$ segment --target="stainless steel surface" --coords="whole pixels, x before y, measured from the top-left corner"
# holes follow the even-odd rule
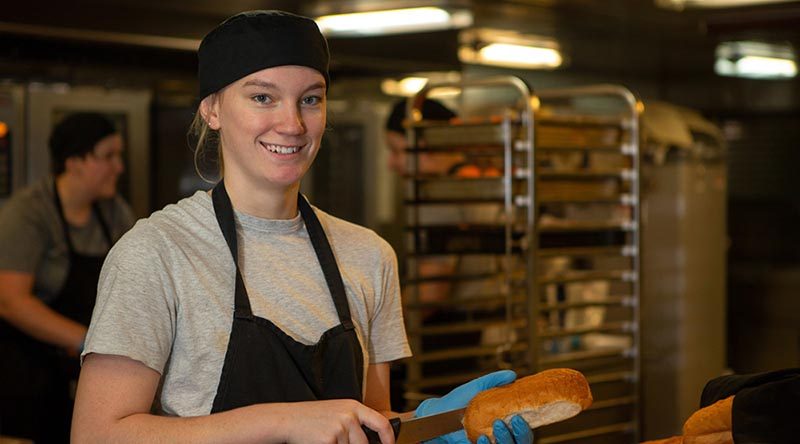
[[[442,413],[404,420],[401,423],[399,434],[396,439],[396,444],[406,444],[417,443],[459,430],[463,428],[462,419],[466,408],[462,408]]]
[[[90,42],[95,42],[178,50],[195,52],[200,44],[200,39],[196,39],[140,34],[82,29],[4,22],[0,22],[0,33],[11,33],[21,35]]]
[[[646,426],[646,439],[679,434],[684,420],[696,410],[703,388],[707,381],[722,374],[726,368],[726,257],[729,240],[727,236],[727,162],[725,158],[707,158],[697,155],[678,155],[674,152],[664,156],[664,164],[648,163],[642,167],[642,174],[646,189],[644,195],[644,221],[642,231],[647,249],[643,255],[644,281],[642,312],[644,418]],[[693,134],[681,151],[691,153],[698,128],[686,134]],[[725,147],[720,140],[718,146],[702,148],[704,153],[710,150],[724,157]],[[651,135],[644,144],[648,147],[661,145],[663,139]],[[716,138],[705,137],[705,145]],[[650,126],[657,124],[651,116]]]

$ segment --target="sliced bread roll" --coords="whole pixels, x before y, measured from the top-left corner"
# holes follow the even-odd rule
[[[501,419],[508,423],[513,415],[519,415],[526,420],[532,429],[541,426],[564,420],[574,416],[591,405],[592,397],[587,380],[580,372],[570,369],[551,369],[529,376],[521,378],[509,385],[490,389],[480,393],[468,404],[463,421],[468,437],[474,443],[480,435],[486,435],[494,442],[492,423],[497,419]]]

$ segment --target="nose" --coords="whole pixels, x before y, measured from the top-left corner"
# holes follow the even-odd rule
[[[110,158],[114,173],[117,175],[121,175],[125,170],[125,164],[122,153],[120,153]]]
[[[289,135],[299,135],[305,133],[306,130],[301,110],[299,106],[294,105],[284,107],[277,125],[276,128],[278,132]]]

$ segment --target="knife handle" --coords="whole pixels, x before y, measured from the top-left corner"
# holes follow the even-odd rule
[[[366,435],[369,444],[382,444],[378,433],[372,430],[367,427],[362,425],[362,429]],[[399,436],[401,421],[399,417],[394,418],[390,419],[390,424],[392,427],[395,439]]]

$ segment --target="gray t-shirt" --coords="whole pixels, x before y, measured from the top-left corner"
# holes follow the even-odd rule
[[[33,294],[48,304],[58,295],[66,279],[69,264],[68,249],[63,230],[63,226],[54,202],[53,187],[53,176],[42,179],[16,193],[0,209],[0,269],[34,274]],[[99,221],[92,215],[88,223],[82,226],[69,226],[70,237],[74,247],[79,254],[100,255],[107,253],[110,247],[103,234]],[[133,224],[135,219],[129,206],[121,197],[117,196],[111,199],[98,202],[101,213],[111,233],[112,241],[119,239]]]
[[[215,217],[210,196],[207,192],[199,192],[141,220],[114,247],[103,267],[96,304],[84,352],[120,355],[139,361],[162,374],[160,402],[163,414],[182,416],[206,415],[210,412],[217,388],[228,344],[234,309],[234,264]],[[270,320],[294,339],[305,344],[315,344],[323,333],[340,322],[301,216],[286,220],[267,220],[235,212],[239,245],[239,262],[254,315]],[[392,248],[373,232],[315,209],[328,238],[342,275],[354,324],[364,353],[365,373],[368,364],[386,362],[410,356],[402,315],[396,259]]]

